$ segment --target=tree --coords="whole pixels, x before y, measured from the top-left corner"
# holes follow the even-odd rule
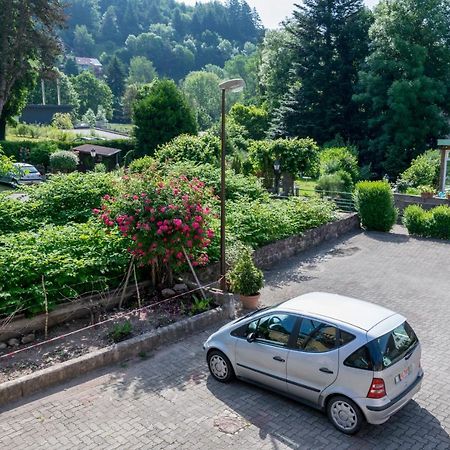
[[[265,138],[269,123],[267,111],[263,108],[252,106],[246,106],[236,102],[230,110],[230,119],[238,125],[243,127],[247,133],[246,139],[260,140]]]
[[[74,33],[74,40],[73,44],[75,50],[78,55],[83,56],[89,57],[94,55],[95,47],[95,42],[93,36],[89,32],[85,25],[76,25]]]
[[[292,38],[291,34],[285,29],[279,30],[269,30],[266,34],[262,45],[261,58],[261,64],[259,70],[259,75],[262,92],[262,97],[266,100],[270,114],[280,106],[280,102],[286,92],[286,87],[292,84],[292,64],[294,59],[293,50],[290,42]]]
[[[356,104],[351,101],[357,79],[357,73],[368,51],[368,30],[370,23],[370,13],[365,9],[361,0],[305,0],[294,12],[294,19],[285,27],[292,36],[293,54],[293,80],[286,95],[275,112],[272,124],[273,136],[309,136],[321,143],[333,139],[338,133],[345,139],[352,138],[360,131],[360,115]]]
[[[392,175],[396,175],[407,167],[412,159],[435,144],[437,137],[445,135],[448,131],[448,116],[450,112],[450,34],[450,17],[448,13],[448,2],[444,0],[399,0],[395,2],[382,1],[375,11],[375,21],[370,31],[371,42],[371,51],[366,65],[360,74],[360,93],[355,97],[369,113],[369,143],[362,155],[363,163],[372,162],[375,170],[381,175],[386,171]]]
[[[146,96],[135,103],[133,109],[133,118],[136,126],[135,130],[135,134],[137,142],[137,153],[142,155],[147,154],[153,154],[156,148],[160,145],[183,133],[192,134],[197,134],[197,125],[194,114],[183,94],[177,88],[175,84],[172,80],[157,80],[152,83],[150,90]]]
[[[78,66],[76,63],[75,58],[71,57],[68,57],[64,65],[64,69],[63,69],[65,74],[70,76],[73,75],[75,76],[79,74]]]
[[[107,83],[111,90],[113,95],[113,118],[122,118],[122,111],[123,107],[122,102],[122,97],[124,93],[125,87],[125,70],[124,66],[120,60],[115,55],[110,61],[105,70],[105,74]]]
[[[145,57],[141,56],[137,56],[132,58],[130,62],[129,73],[127,80],[127,84],[143,84],[148,83],[152,81],[157,77],[157,73],[154,67],[152,62]]]
[[[182,88],[191,106],[196,112],[200,129],[205,130],[212,126],[220,117],[220,91],[218,87],[220,80],[216,74],[203,71],[196,71],[188,74],[182,84]]]
[[[104,14],[102,19],[102,23],[100,31],[102,38],[106,41],[118,42],[119,32],[116,12],[116,8],[110,5]]]
[[[0,138],[4,137],[5,125],[8,118],[19,113],[28,88],[33,85],[34,78],[29,72],[35,72],[39,66],[53,65],[54,60],[61,50],[57,36],[57,31],[64,23],[63,4],[58,0],[9,0],[2,3],[0,11]]]
[[[73,79],[75,90],[77,91],[80,102],[79,114],[80,116],[84,115],[87,111],[89,109],[96,111],[101,104],[106,111],[106,115],[109,120],[112,116],[112,104],[113,96],[111,90],[107,84],[102,80],[97,79],[90,71],[83,71],[82,73],[75,77]]]

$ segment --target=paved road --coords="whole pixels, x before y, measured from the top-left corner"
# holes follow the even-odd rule
[[[407,315],[422,340],[424,369],[426,373],[423,388],[416,398],[386,424],[379,427],[367,426],[355,437],[348,437],[334,430],[322,413],[241,382],[225,385],[216,382],[208,375],[201,346],[208,332],[188,338],[141,361],[96,373],[0,411],[0,449],[64,448],[179,449],[281,449],[290,448],[313,449],[450,449],[450,388],[446,379],[450,371],[450,334],[447,329],[450,313],[450,244],[446,243],[411,239],[404,235],[367,234],[359,233],[301,256],[292,258],[266,274],[268,284],[263,293],[265,302],[276,302],[305,291],[323,290],[356,296],[389,306]]]

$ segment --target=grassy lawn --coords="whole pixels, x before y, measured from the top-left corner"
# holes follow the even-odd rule
[[[132,124],[125,124],[113,123],[109,123],[104,126],[105,129],[122,133],[126,134],[131,135],[134,127]]]
[[[311,180],[297,179],[295,182],[296,186],[300,188],[300,195],[304,195],[306,196],[315,194],[315,188],[317,184],[317,180]]]

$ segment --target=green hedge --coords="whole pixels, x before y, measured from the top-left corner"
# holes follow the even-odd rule
[[[410,234],[425,237],[430,237],[450,240],[450,207],[446,205],[439,206],[427,211],[418,205],[411,205],[404,209],[403,218],[403,222]]]
[[[235,202],[227,202],[227,227],[230,233],[237,239],[253,247],[258,247],[305,231],[327,223],[335,219],[334,204],[325,200],[315,199],[304,200],[293,198],[286,200],[273,200],[269,201],[257,200],[252,201],[243,198]]]
[[[362,226],[369,230],[383,231],[388,232],[396,222],[398,213],[394,205],[394,200],[392,191],[389,183],[382,181],[364,181],[357,183],[354,197],[355,199],[355,205],[360,217]]]
[[[22,231],[38,228],[45,223],[49,223],[61,225],[71,222],[86,222],[92,215],[92,209],[100,207],[103,195],[114,194],[118,187],[119,178],[113,173],[84,173],[75,172],[67,175],[52,175],[48,182],[26,188],[29,198],[28,202],[10,198],[8,193],[0,193],[0,234]]]
[[[18,310],[25,310],[29,315],[44,311],[44,295],[42,287],[42,276],[45,275],[45,284],[50,308],[63,299],[77,297],[83,293],[99,289],[104,289],[120,284],[120,276],[124,271],[129,259],[126,242],[116,233],[107,232],[96,220],[83,224],[60,226],[46,226],[34,232],[25,232],[0,236],[0,308],[0,317]]]

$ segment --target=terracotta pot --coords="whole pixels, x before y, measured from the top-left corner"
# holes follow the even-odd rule
[[[433,193],[431,192],[422,192],[421,195],[422,198],[427,199],[433,198]]]
[[[250,296],[245,296],[241,294],[240,293],[240,298],[243,308],[246,309],[254,310],[258,308],[259,300],[261,296],[259,292],[258,294]]]

